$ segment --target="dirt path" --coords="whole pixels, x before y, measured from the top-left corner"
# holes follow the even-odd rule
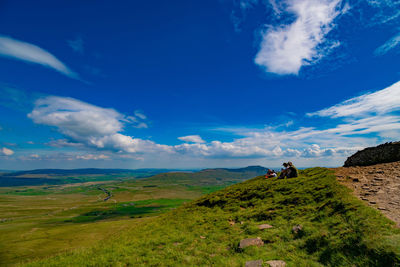
[[[334,169],[337,177],[340,182],[353,190],[355,195],[367,203],[368,205],[378,209],[385,215],[396,223],[399,228],[400,226],[400,161],[397,162],[380,164],[363,167],[342,167]]]
[[[101,187],[97,187],[98,189],[103,191],[107,196],[107,197],[102,200],[105,201],[106,201],[112,197],[112,193],[106,189]]]

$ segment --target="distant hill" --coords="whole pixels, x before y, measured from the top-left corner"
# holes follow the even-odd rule
[[[0,174],[0,187],[9,186],[37,185],[48,184],[61,184],[94,181],[103,181],[119,179],[134,178],[147,178],[156,181],[161,178],[164,182],[168,180],[172,182],[179,180],[181,182],[186,180],[189,185],[210,185],[231,184],[260,175],[265,174],[267,169],[260,166],[250,166],[244,168],[230,169],[226,168],[206,169],[199,171],[187,171],[168,169],[98,169],[94,168],[80,169],[42,169],[4,173]]]
[[[149,181],[154,181],[155,183],[158,181],[168,181],[171,183],[178,182],[183,185],[185,182],[189,185],[203,186],[212,185],[232,184],[236,183],[258,176],[263,175],[267,172],[267,168],[260,166],[249,166],[249,167],[233,169],[225,168],[206,169],[196,172],[188,173],[176,172],[162,173],[145,179]]]
[[[105,174],[113,174],[130,173],[134,174],[139,173],[148,173],[149,175],[153,175],[157,173],[173,171],[173,169],[112,169],[90,168],[85,168],[83,169],[40,169],[24,171],[17,171],[12,173],[13,176],[18,176],[35,174],[58,175],[82,175]]]
[[[85,169],[39,169],[35,170],[0,173],[0,187],[13,186],[38,185],[49,184],[60,184],[75,183],[93,181],[102,181],[113,180],[123,178],[140,178],[149,177],[159,173],[174,171],[169,169],[104,169],[89,168]]]

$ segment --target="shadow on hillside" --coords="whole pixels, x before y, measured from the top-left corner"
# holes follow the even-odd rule
[[[158,199],[154,200],[146,200],[134,202],[126,203],[120,203],[111,208],[102,210],[95,210],[88,212],[82,214],[67,220],[64,222],[77,223],[81,223],[94,222],[102,220],[119,218],[124,217],[129,217],[134,218],[153,215],[165,212],[171,209],[179,206],[187,200],[184,199]]]
[[[88,212],[67,220],[64,222],[80,223],[89,222],[93,222],[101,220],[109,219],[128,216],[132,218],[162,212],[160,211],[166,207],[161,206],[148,206],[146,207],[118,207],[106,210],[97,210]]]

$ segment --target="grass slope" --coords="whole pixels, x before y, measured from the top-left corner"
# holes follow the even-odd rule
[[[244,266],[245,261],[258,259],[267,260],[280,259],[286,261],[289,266],[398,266],[400,262],[400,230],[393,227],[393,223],[375,210],[366,206],[360,201],[351,195],[348,189],[339,184],[331,171],[323,168],[313,168],[302,171],[300,177],[288,180],[265,179],[258,177],[202,197],[197,200],[156,218],[151,218],[144,223],[129,229],[122,234],[92,248],[67,253],[43,260],[29,263],[28,266]],[[237,247],[240,239],[260,236],[265,243],[263,247],[249,247],[242,250]],[[299,235],[294,235],[291,230],[293,226],[302,224],[303,228]],[[259,230],[257,225],[267,223],[273,225],[273,229]]]
[[[255,166],[241,169],[213,169],[192,173],[169,173],[162,175],[138,179],[132,178],[107,181],[56,185],[5,187],[0,187],[0,266],[10,266],[19,262],[42,258],[79,248],[90,247],[117,234],[141,223],[148,217],[157,216],[181,205],[185,202],[198,198],[204,194],[214,192],[234,183],[253,177],[263,172],[264,168]],[[93,175],[89,179],[100,180],[107,177],[102,175]],[[110,192],[113,196],[106,201],[102,201],[107,197],[105,191]],[[20,178],[24,180],[33,180],[30,178]],[[64,181],[68,178],[60,176]]]

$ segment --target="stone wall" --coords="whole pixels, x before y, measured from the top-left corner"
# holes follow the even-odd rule
[[[356,153],[348,158],[347,159],[344,164],[344,167],[357,166],[367,166],[382,163],[387,163],[391,162],[400,161],[400,142],[390,142],[392,143],[387,143],[374,147],[367,148]]]

